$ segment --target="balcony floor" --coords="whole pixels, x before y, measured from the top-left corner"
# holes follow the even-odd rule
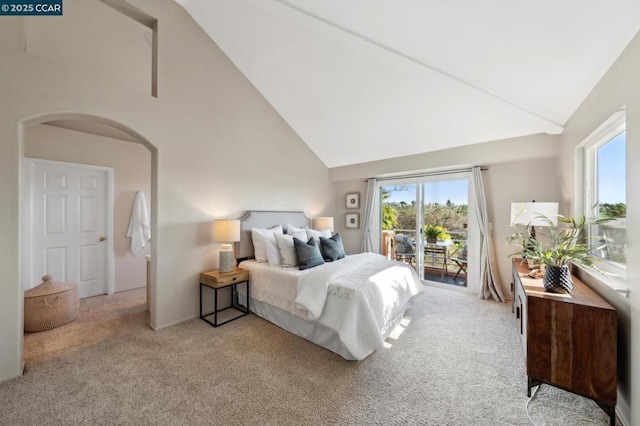
[[[464,287],[466,287],[464,274],[460,274],[457,279],[454,279],[453,275],[446,274],[442,278],[442,272],[440,271],[430,269],[426,269],[423,279],[429,281],[454,285]]]
[[[441,268],[430,266],[426,266],[424,275],[421,279],[431,281],[465,287],[466,287],[466,274],[461,272],[456,279],[453,278],[458,268],[452,263],[448,265],[447,271],[443,277]],[[413,258],[400,258],[399,260],[415,268],[415,263]]]

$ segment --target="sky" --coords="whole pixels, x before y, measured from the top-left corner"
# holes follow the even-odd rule
[[[424,183],[425,197],[425,204],[432,202],[437,202],[444,205],[449,200],[456,205],[463,204],[468,204],[468,180],[455,180],[432,182]],[[404,201],[409,204],[416,199],[416,184],[408,184],[406,185],[394,185],[384,186],[385,189],[390,191],[390,197],[387,202],[398,202]]]
[[[626,203],[626,132],[623,132],[607,143],[598,149],[597,155],[598,171],[598,199],[599,203]]]

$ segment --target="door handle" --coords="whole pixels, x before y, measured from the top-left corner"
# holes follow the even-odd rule
[[[106,240],[106,237],[103,236],[99,238],[99,241],[102,242]]]

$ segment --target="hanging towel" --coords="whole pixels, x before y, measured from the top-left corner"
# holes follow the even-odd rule
[[[133,206],[130,222],[126,236],[131,238],[131,252],[135,255],[144,248],[151,238],[151,232],[150,223],[144,193],[139,190],[136,194]]]

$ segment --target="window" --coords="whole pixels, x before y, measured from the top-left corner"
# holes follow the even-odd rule
[[[625,112],[623,108],[615,114],[606,122],[583,143],[585,180],[584,191],[584,212],[587,219],[606,218],[611,219],[600,225],[593,225],[589,231],[589,244],[591,253],[603,260],[604,269],[623,276],[626,269],[626,129]]]

